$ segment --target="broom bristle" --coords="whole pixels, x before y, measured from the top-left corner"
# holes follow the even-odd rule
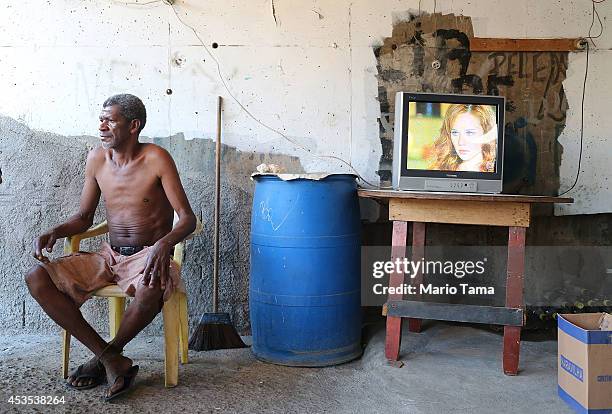
[[[196,351],[204,351],[222,349],[243,348],[248,347],[244,343],[234,327],[229,321],[229,314],[226,319],[225,315],[204,314],[201,319],[199,324],[189,340],[189,349]]]

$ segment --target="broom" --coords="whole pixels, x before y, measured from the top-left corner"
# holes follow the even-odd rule
[[[218,96],[217,109],[217,127],[215,161],[215,200],[214,223],[214,251],[213,274],[213,312],[203,314],[196,329],[189,340],[189,350],[204,351],[219,349],[242,348],[247,347],[238,334],[235,328],[232,324],[228,313],[218,312],[219,251],[220,207],[220,173],[221,141],[221,119],[222,97]]]

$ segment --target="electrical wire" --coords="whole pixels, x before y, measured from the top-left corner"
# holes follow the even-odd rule
[[[268,125],[253,115],[235,96],[230,89],[223,75],[219,61],[206,45],[195,28],[184,21],[180,16],[174,5],[170,5],[175,15],[181,24],[190,29],[208,54],[213,60],[216,66],[219,78],[224,88],[232,99],[250,118],[263,127],[280,136],[292,144],[297,148],[303,151],[309,155],[321,159],[331,159],[339,162],[344,165],[348,166],[353,173],[364,183],[373,188],[381,188],[371,183],[361,176],[357,170],[348,162],[339,157],[332,155],[326,155],[316,154],[310,149],[290,138],[285,134]]]
[[[596,8],[596,4],[599,4],[604,2],[606,0],[591,0],[592,2],[592,20],[591,24],[589,28],[587,39],[590,39],[594,46],[596,47],[596,45],[593,39],[599,38],[603,33],[604,28],[603,25],[602,21],[598,13]],[[598,35],[596,36],[591,36],[591,32],[595,21],[596,16],[600,27],[600,31]]]
[[[581,170],[581,165],[583,149],[584,127],[584,110],[585,94],[588,74],[589,60],[589,50],[590,48],[588,42],[586,42],[586,57],[585,72],[583,82],[583,86],[581,102],[581,115],[580,138],[579,155],[578,162],[578,166],[575,178],[573,183],[569,189],[558,195],[559,197],[564,195],[571,191],[576,185],[578,181]]]
[[[583,87],[581,101],[581,116],[580,137],[579,154],[577,172],[573,184],[565,191],[558,195],[562,196],[574,189],[578,182],[581,171],[581,166],[583,150],[584,136],[584,106],[589,64],[589,55],[590,47],[588,41],[585,43],[586,49],[586,55],[585,72],[583,82]],[[607,0],[592,0],[592,20],[586,39],[590,39],[594,46],[596,46],[593,40],[600,37],[603,33],[604,27],[597,11],[596,4],[602,3]],[[591,36],[591,32],[595,21],[596,17],[600,25],[600,33],[596,36]]]
[[[163,2],[166,3],[162,0],[153,0],[145,2],[129,2],[123,1],[113,0],[113,3],[124,5],[143,6],[150,5],[156,3],[161,3]]]

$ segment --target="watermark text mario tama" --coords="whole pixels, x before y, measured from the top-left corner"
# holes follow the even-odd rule
[[[485,257],[480,260],[459,260],[449,261],[420,259],[415,261],[405,258],[398,258],[394,260],[372,262],[372,276],[375,281],[372,285],[372,290],[375,295],[401,294],[406,295],[495,295],[495,286],[487,286],[482,284],[477,277],[485,274],[487,258]],[[424,282],[420,283],[413,283],[417,275],[422,275],[425,281],[437,276],[453,276],[462,281],[457,284]],[[405,282],[398,286],[385,286],[380,279],[393,274],[403,275]]]

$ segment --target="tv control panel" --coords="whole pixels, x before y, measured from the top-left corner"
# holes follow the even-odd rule
[[[425,190],[430,191],[446,191],[469,192],[477,192],[477,182],[470,180],[446,180],[425,180]]]

